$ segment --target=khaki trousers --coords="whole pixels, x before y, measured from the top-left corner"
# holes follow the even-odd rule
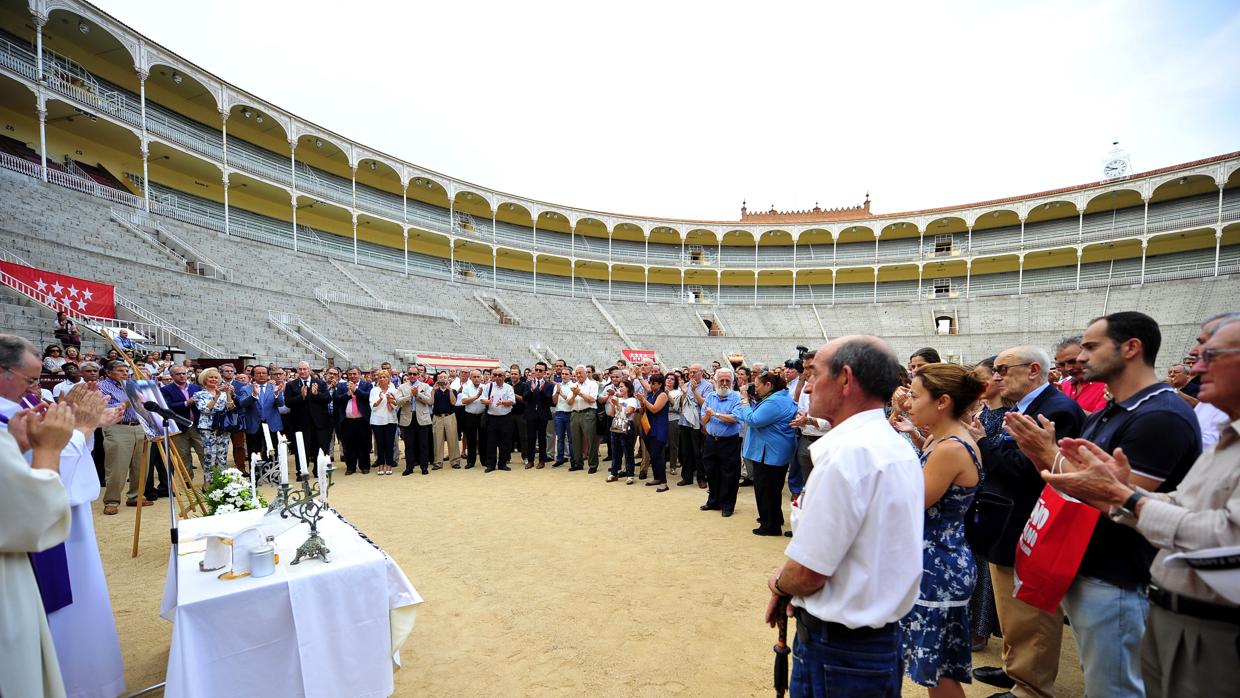
[[[180,456],[189,475],[193,476],[194,468],[192,453],[197,453],[199,467],[206,462],[203,440],[196,426],[194,426],[171,437],[172,444]]]
[[[1005,673],[1016,683],[1011,692],[1019,698],[1049,698],[1054,695],[1053,689],[1057,673],[1064,628],[1062,610],[1049,614],[1014,598],[1014,572],[1012,567],[991,564],[990,569],[998,616],[1002,630],[1002,655]]]
[[[444,466],[459,463],[460,456],[456,414],[436,415],[432,417],[432,441],[434,445],[433,463],[442,463]],[[445,442],[447,446],[447,458],[445,458]]]
[[[119,504],[121,492],[128,480],[126,502],[136,501],[140,470],[147,466],[142,457],[145,440],[145,435],[141,426],[117,424],[104,428],[105,481],[104,504]]]
[[[1151,603],[1141,653],[1142,670],[1147,698],[1196,698],[1200,696],[1240,695],[1240,626],[1173,613]]]

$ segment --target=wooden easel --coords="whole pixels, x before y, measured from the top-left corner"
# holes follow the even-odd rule
[[[155,448],[159,454],[169,477],[169,495],[176,497],[178,518],[187,518],[195,515],[193,510],[197,508],[203,516],[207,515],[206,501],[202,493],[194,487],[193,481],[176,446],[170,443],[169,450],[172,463],[168,463],[161,444],[158,440],[147,439],[144,443],[142,455],[143,465],[140,470],[138,485],[138,504],[135,519],[131,557],[136,557],[138,553],[141,521],[147,472],[150,468],[149,463],[150,449]]]

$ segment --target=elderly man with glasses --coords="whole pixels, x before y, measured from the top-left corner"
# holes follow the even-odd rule
[[[1002,667],[978,667],[973,674],[981,682],[1012,690],[1013,694],[1022,698],[1052,695],[1057,672],[1063,629],[1063,613],[1048,614],[1013,597],[1015,555],[1018,538],[1044,487],[1038,468],[1009,435],[1003,434],[991,439],[975,432],[987,476],[978,497],[988,496],[1012,502],[1011,511],[993,543],[988,549],[975,549],[975,554],[989,562],[1000,621],[1003,628]],[[1045,419],[1053,422],[1057,438],[1074,438],[1080,435],[1086,417],[1079,404],[1047,382],[1051,359],[1042,348],[1031,346],[1015,346],[999,354],[993,363],[1003,400],[1015,403],[1012,412],[1038,420]],[[979,528],[998,528],[1003,522],[984,522]]]
[[[114,515],[118,512],[121,490],[128,484],[126,495],[126,504],[131,507],[152,505],[152,501],[144,498],[140,500],[137,488],[141,468],[145,466],[142,457],[145,440],[145,433],[125,391],[124,385],[130,378],[130,367],[124,360],[112,360],[105,367],[106,378],[99,383],[100,390],[108,400],[107,408],[125,406],[124,414],[119,422],[104,428],[105,474],[104,515]]]
[[[515,403],[514,388],[506,383],[507,373],[503,368],[494,368],[491,373],[491,382],[482,387],[480,402],[486,405],[487,422],[485,427],[486,433],[482,456],[485,472],[492,472],[497,469],[505,471],[510,471],[509,462],[512,450],[513,424],[512,410]]]

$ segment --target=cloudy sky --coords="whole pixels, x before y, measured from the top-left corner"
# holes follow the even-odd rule
[[[204,68],[308,120],[421,166],[492,188],[566,205],[633,214],[735,220],[743,199],[754,209],[854,206],[870,191],[877,213],[983,200],[1098,180],[1111,141],[1121,141],[1139,171],[1240,149],[1240,3],[1199,1],[875,3],[631,2],[304,2],[95,0],[104,10]]]

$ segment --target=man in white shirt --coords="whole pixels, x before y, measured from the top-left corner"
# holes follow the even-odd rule
[[[558,467],[564,464],[571,455],[572,440],[571,435],[572,393],[568,386],[571,382],[571,375],[567,368],[561,367],[554,377],[554,389],[552,401],[555,439],[555,450],[556,456],[552,467]]]
[[[483,451],[480,442],[481,416],[485,413],[486,405],[480,402],[482,385],[482,375],[480,371],[475,369],[470,373],[468,378],[462,382],[458,395],[458,404],[463,410],[458,416],[467,453],[465,469],[472,469],[476,464]]]
[[[486,435],[483,448],[482,459],[485,468],[484,472],[492,472],[497,469],[509,472],[509,462],[512,450],[513,426],[513,417],[511,413],[515,402],[514,388],[506,382],[507,375],[503,368],[496,367],[492,372],[490,383],[484,386],[479,401],[484,405],[487,416]]]
[[[573,380],[568,383],[569,405],[572,412],[570,425],[571,439],[571,462],[570,471],[578,471],[583,469],[584,458],[588,457],[590,474],[597,472],[599,462],[598,447],[596,439],[596,402],[598,394],[598,383],[589,377],[585,365],[579,365],[575,367]]]
[[[920,464],[914,450],[888,425],[882,408],[899,383],[902,367],[891,348],[874,336],[853,336],[837,338],[816,351],[810,414],[830,421],[834,428],[810,449],[815,466],[799,502],[801,511],[793,539],[785,551],[789,559],[767,580],[771,596],[766,619],[773,626],[787,596],[797,621],[790,694],[801,696],[848,695],[899,696],[901,688],[899,620],[911,609],[918,595],[922,566],[924,486]]]

